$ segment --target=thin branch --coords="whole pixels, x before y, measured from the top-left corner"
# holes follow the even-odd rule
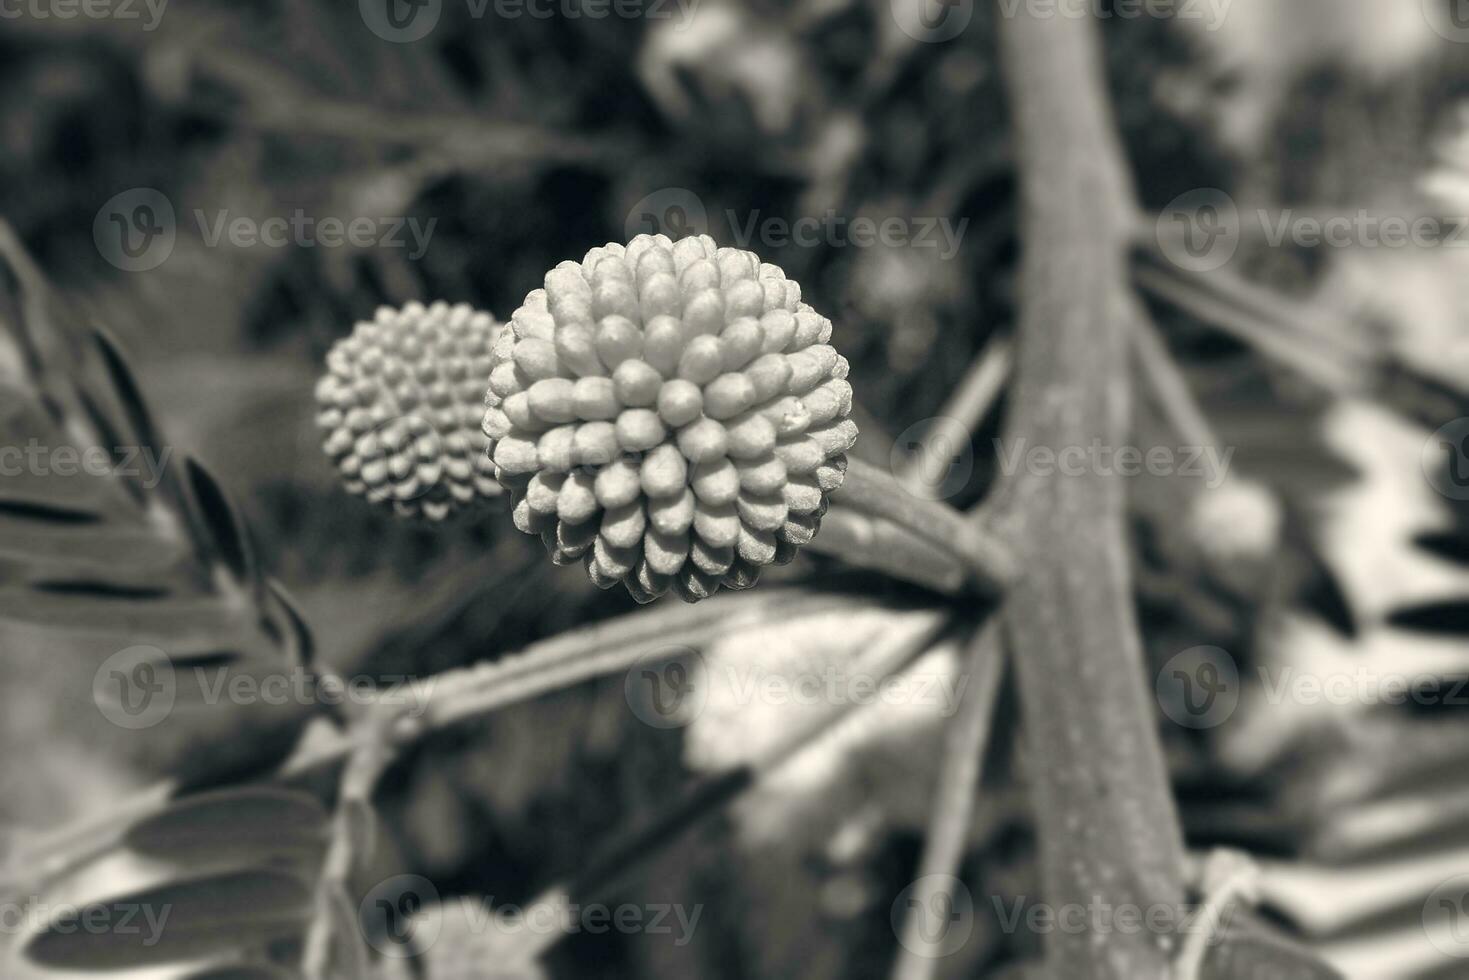
[[[600,676],[625,671],[660,648],[699,641],[712,634],[721,634],[747,626],[854,604],[858,601],[790,588],[723,601],[716,599],[693,607],[673,605],[563,634],[496,663],[443,678],[421,719],[424,728],[442,728]]]
[[[1165,255],[1156,239],[1144,236],[1137,243],[1141,249],[1142,264],[1152,266],[1189,284],[1191,289],[1216,296],[1253,322],[1269,326],[1271,330],[1309,345],[1321,345],[1325,354],[1365,364],[1377,357],[1377,350],[1361,322],[1303,303],[1253,282],[1227,266],[1203,272],[1187,270],[1174,263]]]
[[[387,715],[397,724],[393,738],[399,747],[451,726],[599,677],[626,671],[662,647],[700,642],[712,635],[740,627],[835,609],[871,604],[857,599],[793,587],[719,596],[696,605],[669,604],[564,633],[488,664],[446,672],[428,679],[426,705],[413,704],[396,689],[385,691],[358,716]],[[335,733],[305,747],[283,765],[277,776],[286,779],[300,778],[341,763],[354,751],[351,733]],[[422,709],[415,717],[411,708]]]
[[[336,913],[345,904],[354,871],[368,862],[376,833],[376,815],[371,802],[380,778],[399,755],[392,738],[390,715],[369,716],[350,732],[354,748],[342,772],[329,844],[316,890],[317,911],[307,934],[303,956],[303,969],[308,980],[329,980],[341,972],[359,976],[366,964],[360,936],[354,927],[343,936],[344,916]]]
[[[1141,315],[1134,324],[1131,337],[1143,376],[1149,383],[1165,415],[1181,438],[1191,446],[1206,447],[1219,445],[1217,436],[1193,394],[1187,380],[1150,318]]]
[[[971,364],[964,377],[938,414],[937,418],[956,421],[972,440],[973,435],[982,425],[995,405],[1009,380],[1013,369],[1013,345],[1008,337],[994,337],[978,358]],[[908,454],[897,475],[900,482],[906,482],[914,478],[921,460],[914,454]]]
[[[941,899],[953,900],[951,883],[957,879],[966,846],[1004,664],[999,618],[995,618],[982,627],[970,641],[968,665],[969,677],[958,712],[950,724],[936,790],[931,820],[897,959],[891,974],[893,980],[930,980],[940,961],[940,954],[925,936],[923,915]]]
[[[1469,389],[1431,376],[1389,350],[1378,350],[1362,336],[1365,327],[1344,317],[1324,317],[1319,310],[1255,284],[1224,268],[1204,275],[1187,273],[1154,259],[1137,264],[1133,277],[1140,288],[1226,333],[1307,380],[1336,395],[1376,400],[1418,423],[1437,428],[1443,421],[1469,412]]]
[[[1295,320],[1261,317],[1261,310],[1236,303],[1241,288],[1238,284],[1223,294],[1208,286],[1205,277],[1191,276],[1152,265],[1139,265],[1134,272],[1134,280],[1143,289],[1227,333],[1332,393],[1344,395],[1361,394],[1366,388],[1368,369],[1362,358],[1314,334],[1295,330],[1288,325]]]

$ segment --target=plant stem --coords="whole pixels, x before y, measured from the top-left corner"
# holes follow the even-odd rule
[[[842,504],[890,521],[919,538],[952,554],[968,569],[975,586],[985,594],[999,594],[1015,575],[1015,565],[1010,551],[1005,544],[945,504],[920,498],[901,485],[892,475],[856,458],[851,458],[844,481],[837,495]]]
[[[823,519],[821,530],[807,547],[812,551],[838,558],[850,566],[874,570],[899,580],[912,582],[950,596],[964,592],[969,583],[969,572],[951,552],[906,532],[890,521],[859,512],[853,508],[834,503]]]
[[[1205,275],[1184,273],[1155,256],[1138,263],[1133,276],[1139,287],[1229,335],[1323,389],[1336,395],[1379,401],[1409,419],[1432,428],[1469,411],[1469,394],[1462,385],[1432,375],[1370,342],[1368,327],[1343,316],[1323,316],[1316,308],[1257,285],[1224,268]]]
[[[342,770],[330,839],[316,890],[317,912],[306,935],[302,960],[303,971],[308,980],[329,980],[339,972],[360,975],[365,972],[366,956],[357,929],[340,934],[345,921],[356,921],[355,914],[341,915],[341,909],[353,910],[355,903],[348,901],[354,871],[367,865],[378,820],[371,801],[380,778],[396,759],[396,746],[392,743],[391,715],[369,716],[351,731],[354,748]]]
[[[562,634],[492,664],[445,676],[421,717],[426,728],[440,728],[569,687],[575,683],[631,669],[638,661],[672,645],[694,643],[747,626],[855,603],[839,596],[823,596],[795,589],[750,594],[748,598],[736,595],[722,602],[714,598],[695,607],[670,605],[656,614],[636,614]]]
[[[994,337],[968,369],[960,384],[946,401],[936,418],[956,421],[972,439],[974,433],[983,423],[1002,393],[1013,371],[1013,345],[1008,337]],[[916,454],[909,454],[897,475],[899,482],[906,482],[916,476],[919,460]]]
[[[1212,447],[1218,444],[1217,436],[1193,394],[1189,384],[1152,321],[1145,316],[1140,316],[1133,325],[1131,337],[1141,370],[1166,418],[1180,437],[1191,446]]]
[[[1343,395],[1364,394],[1367,388],[1369,368],[1363,359],[1311,333],[1281,326],[1274,318],[1263,317],[1258,309],[1240,302],[1241,290],[1235,287],[1222,296],[1209,287],[1209,280],[1200,276],[1192,277],[1154,265],[1138,265],[1133,277],[1141,288],[1220,329],[1332,393]]]
[[[1071,476],[1021,469],[1001,487],[993,526],[1015,550],[1025,571],[1007,595],[1005,617],[1016,668],[1037,823],[1044,899],[1052,909],[1132,906],[1175,910],[1184,898],[1184,847],[1150,702],[1126,554],[1124,486],[1115,475],[1098,471]],[[1002,68],[1015,121],[1022,200],[1021,318],[1014,399],[1004,437],[1007,444],[1051,448],[1123,445],[1129,430],[1128,328],[1138,311],[1128,287],[1128,254],[1136,208],[1105,89],[1097,27],[1093,18],[999,17]],[[1171,937],[1145,934],[1057,934],[1048,937],[1047,970],[1057,980],[1160,980],[1168,975]]]
[[[990,619],[970,641],[968,664],[969,675],[958,713],[950,724],[934,799],[932,816],[897,959],[891,974],[893,980],[930,980],[943,954],[935,948],[940,943],[927,940],[923,917],[942,898],[947,897],[952,908],[952,883],[956,880],[968,840],[972,815],[1004,664],[999,618]]]
[[[387,715],[406,726],[393,733],[397,748],[453,725],[599,677],[629,670],[645,657],[671,645],[697,643],[716,633],[822,611],[872,605],[854,598],[791,587],[718,596],[697,605],[669,604],[570,631],[483,665],[449,671],[433,677],[427,704],[415,705],[399,691],[391,688],[358,712],[360,723]],[[334,733],[306,746],[282,765],[277,775],[286,780],[309,777],[350,757],[356,745],[351,733]],[[417,718],[410,716],[412,706],[423,710]]]

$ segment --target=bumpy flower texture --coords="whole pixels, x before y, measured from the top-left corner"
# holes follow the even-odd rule
[[[686,602],[706,598],[721,587],[749,588],[766,564],[787,562],[816,532],[829,495],[844,479],[847,451],[855,440],[847,362],[828,344],[832,324],[801,301],[799,286],[749,251],[717,247],[707,235],[679,240],[646,235],[591,250],[581,262],[563,262],[545,276],[545,287],[531,292],[495,345],[484,423],[498,479],[512,495],[516,527],[541,536],[556,563],[584,562],[592,582],[605,589],[623,582],[634,598],[645,603],[673,588]]]
[[[323,430],[325,451],[335,463],[347,490],[392,508],[400,516],[438,521],[501,495],[481,427],[485,379],[490,375],[492,346],[505,327],[466,304],[435,303],[427,307],[413,301],[399,310],[381,307],[371,322],[358,322],[350,336],[338,342],[327,356],[328,371],[316,388],[318,426]]]

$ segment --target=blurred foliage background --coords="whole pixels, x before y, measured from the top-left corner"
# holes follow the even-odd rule
[[[748,246],[804,284],[804,298],[834,321],[870,423],[859,451],[886,465],[892,438],[936,415],[977,354],[1015,320],[1016,206],[1008,127],[986,3],[957,37],[932,45],[905,35],[887,0],[704,0],[660,17],[499,16],[446,0],[437,28],[421,41],[394,44],[372,33],[355,4],[277,0],[169,4],[158,21],[20,16],[0,22],[0,210],[56,286],[120,335],[170,441],[207,461],[258,531],[266,563],[299,599],[327,662],[340,671],[429,673],[486,659],[632,605],[622,593],[593,594],[578,569],[552,570],[500,514],[447,534],[400,525],[340,493],[312,425],[311,390],[327,347],[381,304],[461,300],[505,318],[555,263],[627,235],[674,190],[694,195],[721,245],[743,221],[825,215],[965,222],[957,250],[752,241]],[[1286,525],[1279,582],[1221,583],[1181,561],[1183,500],[1143,479],[1136,488],[1140,598],[1150,653],[1160,664],[1181,649],[1211,642],[1253,662],[1457,665],[1468,592],[1458,518],[1425,484],[1415,454],[1425,435],[1383,407],[1325,394],[1202,324],[1160,305],[1156,312],[1241,473],[1268,490]],[[1225,188],[1242,206],[1457,214],[1440,192],[1469,167],[1453,145],[1469,80],[1467,50],[1434,34],[1418,0],[1232,0],[1221,24],[1113,17],[1103,24],[1117,118],[1146,209],[1198,187]],[[1420,880],[1336,914],[1328,898],[1427,862],[1443,871],[1465,795],[1443,781],[1468,750],[1462,715],[1378,711],[1302,719],[1277,707],[1250,713],[1207,738],[1165,727],[1194,844],[1235,843],[1280,861],[1271,911],[1364,976],[1430,976],[1440,961],[1417,930]],[[690,948],[581,936],[563,951],[575,976],[874,976],[886,972],[889,906],[919,848],[936,721],[910,737],[860,740],[821,775],[754,800],[661,861],[645,888],[710,905]],[[683,733],[652,731],[627,714],[619,681],[582,687],[432,742],[393,774],[388,795],[395,842],[381,863],[430,873],[443,891],[521,895],[585,856],[590,839],[655,806],[692,766]],[[1323,314],[1358,339],[1454,381],[1469,364],[1462,253],[1277,247],[1247,239],[1238,267],[1250,278]],[[100,807],[155,773],[146,754],[121,765],[105,731],[86,724],[70,670],[30,655],[28,681],[4,685],[6,769],[0,819],[30,828]],[[400,217],[433,224],[428,247],[235,247],[202,234],[196,212],[263,219],[301,211],[314,218]],[[178,241],[161,266],[135,273],[110,265],[93,240],[99,208],[135,187],[160,190],[177,212]],[[1011,894],[1033,889],[1022,790],[999,765],[969,872]],[[1021,963],[1035,951],[997,932],[943,968],[946,976]],[[952,504],[977,502],[995,476],[995,417],[975,437],[976,472]],[[841,630],[821,621],[757,641],[809,653]],[[1411,750],[1421,782],[1387,786]],[[1343,825],[1341,803],[1378,808]],[[834,573],[804,558],[788,576]],[[741,738],[737,722],[700,738]],[[868,578],[867,594],[903,594]]]

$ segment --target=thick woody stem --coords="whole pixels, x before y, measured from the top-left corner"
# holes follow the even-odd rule
[[[1011,586],[1004,611],[1018,679],[1040,841],[1044,899],[1051,908],[1177,907],[1184,898],[1184,847],[1154,719],[1133,602],[1124,531],[1125,488],[1117,476],[1095,471],[1072,477],[1048,467],[1045,475],[1023,469],[1008,479],[992,512],[993,527],[1013,548],[1024,571]],[[1128,330],[1138,310],[1128,284],[1127,252],[1136,210],[1105,89],[1096,24],[1091,18],[1021,16],[1000,18],[1001,57],[1016,127],[1023,213],[1022,318],[1019,331],[1016,384],[1004,442],[1027,450],[1123,445],[1129,426]],[[1168,975],[1173,936],[1060,932],[1048,937],[1047,974],[1066,980],[1160,980]]]

